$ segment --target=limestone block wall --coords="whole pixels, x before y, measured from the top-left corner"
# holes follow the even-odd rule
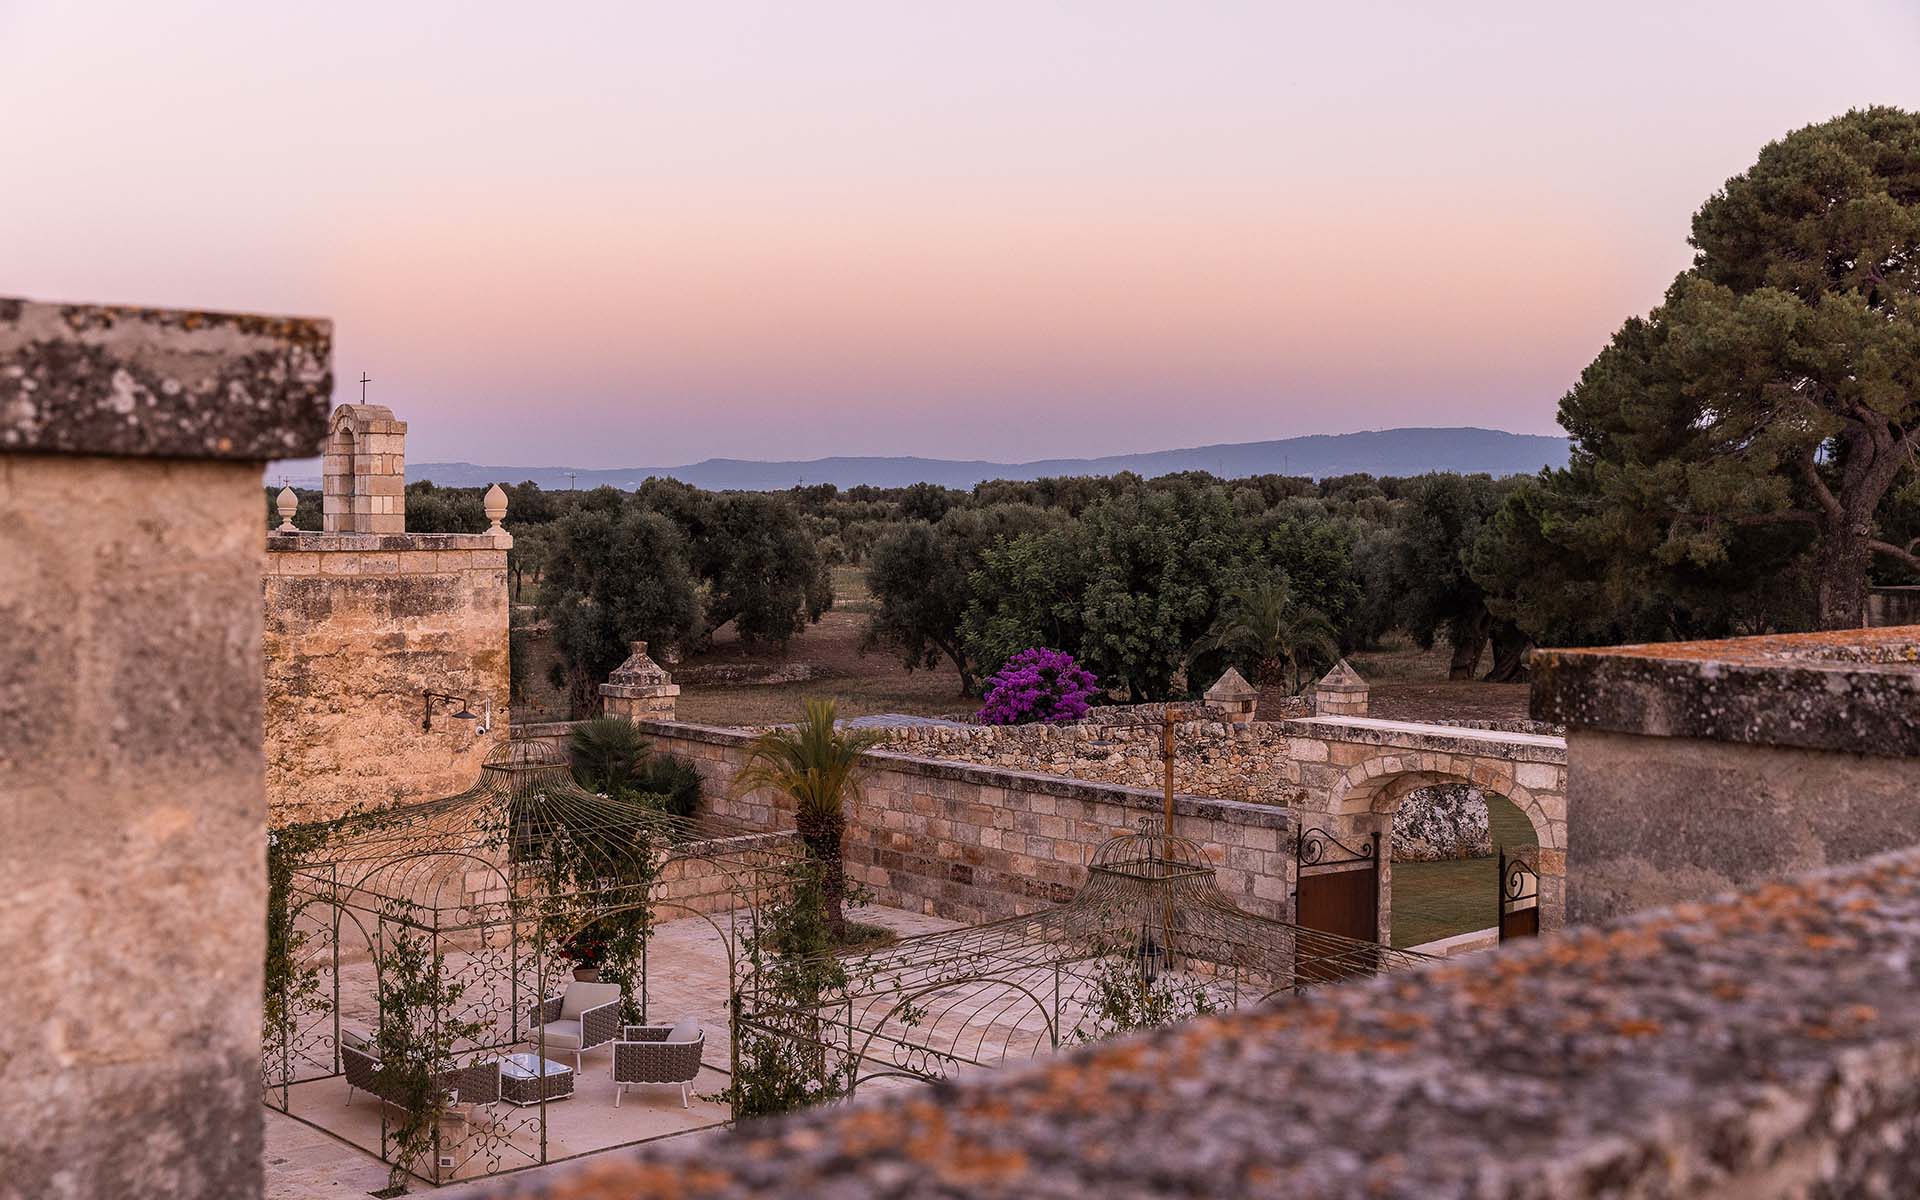
[[[317,453],[331,389],[327,322],[288,318],[0,300],[0,865],[0,1010],[0,1195],[47,1200],[140,1196],[244,1200],[262,1194],[259,1062],[265,893],[259,580],[262,461]]]
[[[1654,905],[1696,898],[1920,840],[1920,625],[1704,642],[1539,652],[1533,660],[1533,715],[1567,723],[1569,763],[1569,913],[1588,922]]]
[[[1085,864],[1108,837],[1137,830],[1139,819],[1160,814],[1163,800],[1158,791],[876,751],[882,767],[865,785],[850,822],[845,852],[850,877],[873,890],[879,902],[970,923],[1029,913],[1070,898],[1085,879]],[[1284,808],[1181,795],[1176,797],[1176,832],[1197,839],[1215,855],[1220,887],[1248,910],[1290,920],[1295,872],[1293,818]],[[791,827],[792,819],[778,798],[761,793],[732,796],[731,783],[744,762],[750,733],[681,722],[640,722],[657,751],[686,757],[701,770],[709,811],[762,828]],[[570,725],[560,723],[524,728],[520,733],[563,741]]]
[[[353,809],[419,802],[458,792],[476,781],[488,747],[507,730],[509,704],[507,538],[492,534],[300,534],[269,535],[263,589],[266,665],[265,738],[268,800],[274,823],[331,818]],[[423,691],[464,696],[471,711],[484,717],[491,706],[492,729],[482,735],[479,722],[453,719],[453,706],[436,704],[431,732],[422,729]]]
[[[738,901],[753,902],[736,894],[736,883],[749,883],[752,868],[773,865],[796,858],[802,853],[796,834],[787,830],[713,840],[698,847],[701,852],[674,859],[664,864],[653,891],[656,920],[670,920],[684,915],[724,913],[734,908]]]

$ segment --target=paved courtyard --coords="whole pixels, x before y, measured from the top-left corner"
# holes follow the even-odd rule
[[[537,1106],[523,1109],[503,1103],[475,1114],[474,1122],[449,1121],[442,1132],[462,1179],[522,1166],[539,1171],[541,1135],[544,1131],[548,1164],[643,1140],[692,1134],[724,1124],[726,1107],[709,1098],[728,1086],[727,952],[720,934],[705,919],[685,918],[660,924],[650,945],[650,1021],[667,1024],[687,1014],[698,1017],[707,1034],[704,1064],[690,1107],[682,1108],[678,1088],[631,1087],[616,1109],[608,1048],[586,1052],[572,1098],[548,1103],[543,1131]],[[380,1145],[382,1106],[362,1092],[349,1103],[345,1081],[334,1078],[296,1084],[290,1091],[291,1116],[267,1109],[267,1195],[275,1200],[314,1200],[321,1197],[361,1196],[385,1186],[387,1167],[363,1147]],[[364,961],[342,965],[342,1025],[371,1028],[375,1020],[371,966]],[[892,908],[868,907],[855,916],[905,936],[953,928],[954,922]],[[459,954],[449,954],[449,969],[459,971]],[[571,1065],[571,1055],[549,1055]]]

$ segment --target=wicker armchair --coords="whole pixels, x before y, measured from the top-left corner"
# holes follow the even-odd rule
[[[613,1047],[612,1078],[617,1085],[615,1102],[618,1108],[627,1086],[637,1084],[678,1084],[684,1107],[690,1107],[689,1096],[690,1084],[701,1071],[705,1032],[689,1019],[676,1026],[624,1025],[621,1038]]]
[[[381,1063],[369,1041],[349,1035],[343,1037],[340,1049],[344,1075],[348,1085],[347,1104],[351,1104],[356,1090],[368,1093],[384,1102],[401,1106],[404,1098],[384,1077]],[[497,1059],[441,1071],[435,1078],[442,1089],[454,1095],[454,1103],[465,1111],[452,1114],[466,1119],[474,1107],[489,1107],[500,1100],[500,1064]]]
[[[584,1051],[613,1042],[620,1034],[621,991],[619,984],[575,982],[570,983],[562,994],[548,998],[530,1011],[531,1027],[529,1040],[539,1050],[544,1032],[545,1049],[541,1052],[572,1051],[576,1073],[581,1069],[580,1056]]]

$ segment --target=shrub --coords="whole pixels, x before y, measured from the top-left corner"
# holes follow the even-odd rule
[[[1098,687],[1095,675],[1078,665],[1069,653],[1036,646],[1013,656],[989,680],[984,702],[977,719],[984,724],[1056,723],[1084,718]]]
[[[665,810],[678,817],[692,817],[698,810],[701,797],[702,780],[696,768],[686,759],[672,755],[656,754],[646,759],[633,773],[631,785],[639,790],[663,798]]]
[[[634,724],[620,717],[602,717],[576,724],[568,740],[573,777],[583,787],[594,792],[612,795],[629,786],[649,753],[649,745],[644,736]]]

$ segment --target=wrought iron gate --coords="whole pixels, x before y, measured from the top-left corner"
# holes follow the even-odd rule
[[[1323,931],[1366,942],[1378,942],[1380,834],[1375,832],[1357,847],[1344,844],[1324,829],[1301,829],[1296,846],[1296,923],[1304,928]],[[1303,975],[1311,977],[1314,971],[1311,949],[1303,947],[1298,968]]]
[[[1509,857],[1504,846],[1499,851],[1497,912],[1500,941],[1537,936],[1539,932],[1539,877],[1532,863],[1521,857]]]

